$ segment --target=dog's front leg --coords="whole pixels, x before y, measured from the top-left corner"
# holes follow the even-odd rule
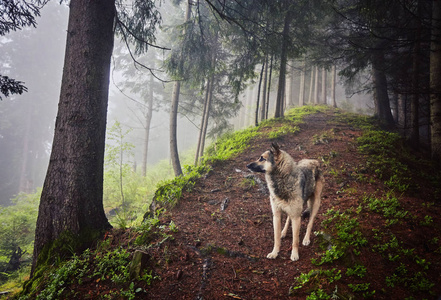
[[[292,224],[293,239],[292,246],[292,250],[290,259],[293,261],[297,261],[299,259],[299,255],[298,251],[299,247],[299,237],[301,221],[301,217],[299,216],[297,217],[293,217],[291,218]]]
[[[273,219],[274,239],[274,247],[272,251],[272,252],[267,255],[267,258],[271,259],[275,259],[277,257],[280,250],[281,242],[281,210],[277,209],[273,207]]]

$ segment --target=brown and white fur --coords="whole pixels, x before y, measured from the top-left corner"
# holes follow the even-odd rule
[[[247,168],[255,172],[264,172],[268,188],[270,192],[270,200],[273,216],[274,240],[274,247],[271,253],[267,254],[267,258],[274,259],[277,257],[280,250],[281,238],[285,237],[291,220],[293,233],[292,250],[290,258],[293,262],[299,260],[299,236],[302,212],[304,203],[307,202],[307,210],[310,214],[306,232],[302,243],[305,247],[310,244],[310,237],[314,221],[320,206],[321,196],[324,180],[319,161],[310,159],[304,159],[297,162],[287,153],[279,148],[277,144],[273,143],[270,150],[264,152],[257,161],[247,165]],[[288,216],[283,231],[281,228],[281,215],[284,211]]]

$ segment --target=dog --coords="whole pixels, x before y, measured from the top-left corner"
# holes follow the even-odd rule
[[[281,238],[285,237],[291,220],[292,224],[293,235],[292,248],[290,259],[296,262],[299,258],[298,247],[299,249],[299,236],[302,212],[304,203],[307,202],[307,209],[304,213],[309,212],[310,216],[306,232],[302,243],[305,247],[310,244],[310,237],[314,220],[320,207],[321,195],[324,183],[324,178],[319,161],[311,159],[304,159],[297,162],[286,152],[280,149],[278,143],[272,143],[270,150],[264,152],[257,161],[246,165],[252,171],[265,173],[265,177],[270,194],[270,201],[273,215],[274,245],[272,252],[267,255],[267,258],[274,259],[278,256],[280,250]],[[285,212],[288,216],[283,230],[281,230],[281,218],[282,212]]]

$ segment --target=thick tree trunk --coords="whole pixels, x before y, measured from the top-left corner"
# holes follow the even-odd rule
[[[374,53],[372,60],[374,90],[375,115],[381,120],[388,126],[393,126],[394,123],[390,107],[390,103],[387,88],[387,82],[386,75],[384,71],[384,53],[380,51],[376,52],[378,53]]]
[[[145,129],[144,140],[143,158],[142,165],[142,176],[146,176],[147,168],[147,164],[149,145],[149,140],[151,123],[153,111],[153,77],[151,74],[150,79],[150,84],[149,97],[147,106],[147,110],[145,114],[145,126],[144,131]]]
[[[432,22],[430,64],[430,88],[431,92],[430,99],[431,123],[431,153],[432,157],[437,163],[441,163],[441,0],[433,0],[432,18]]]
[[[54,263],[54,259],[70,254],[72,249],[77,250],[83,247],[88,247],[95,238],[111,227],[105,215],[103,207],[103,169],[110,66],[114,35],[113,28],[115,13],[115,1],[107,0],[71,0],[63,76],[51,156],[42,192],[36,229],[32,273],[41,266]]]

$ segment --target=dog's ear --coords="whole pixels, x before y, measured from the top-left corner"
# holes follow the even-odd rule
[[[272,143],[270,151],[272,151],[270,152],[274,154],[272,155],[278,156],[280,153],[280,149],[278,144],[276,143]]]

